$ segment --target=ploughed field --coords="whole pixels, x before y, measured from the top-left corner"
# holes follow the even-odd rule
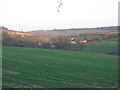
[[[14,47],[13,47],[2,47],[3,51],[2,60],[3,83],[3,88],[11,88],[9,87],[16,88],[92,88],[111,87],[117,87],[118,81],[118,56],[104,54],[100,54],[83,52],[79,52],[60,50],[55,50],[35,48]]]

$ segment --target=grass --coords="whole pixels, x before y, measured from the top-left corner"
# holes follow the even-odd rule
[[[2,87],[2,47],[0,45],[0,90]]]
[[[89,44],[86,44],[87,48],[85,48],[85,51],[89,52],[100,53],[105,53],[103,54],[108,53],[113,53],[111,52],[117,53],[118,51],[118,37],[114,37],[114,38],[107,39],[102,41]]]
[[[2,60],[3,66],[3,88],[9,88],[7,87],[17,88],[21,88],[19,87],[26,88],[42,88],[40,87],[47,88],[91,88],[110,87],[118,87],[117,82],[118,84],[118,57],[113,55],[98,54],[90,53],[75,52],[71,51],[57,50],[39,49],[35,48],[7,47],[3,47],[3,56]]]

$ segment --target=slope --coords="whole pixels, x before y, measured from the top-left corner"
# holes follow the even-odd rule
[[[36,88],[42,88],[40,87],[47,88],[87,88],[94,87],[98,88],[101,87],[117,87],[118,73],[118,62],[117,64],[118,57],[116,56],[100,54],[86,53],[69,51],[59,50],[55,50],[41,49],[33,48],[7,47],[3,47],[3,87],[5,88],[9,87],[24,88],[31,88],[29,87]]]

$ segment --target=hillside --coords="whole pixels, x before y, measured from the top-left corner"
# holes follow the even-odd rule
[[[91,33],[91,32],[95,33],[100,32],[111,32],[115,31],[115,32],[119,30],[120,28],[120,26],[114,26],[104,27],[90,28],[77,28],[65,29],[61,29],[47,30],[35,30],[26,32],[22,32],[13,30],[9,30],[9,29],[3,26],[0,26],[0,32],[1,30],[4,31],[9,32],[11,34],[16,34],[24,36],[25,35],[29,36],[36,35],[36,34],[40,36],[46,38],[44,37],[49,37],[49,38],[61,35],[66,36],[80,34]]]
[[[118,56],[109,55],[101,54],[88,53],[78,52],[60,50],[40,49],[36,48],[12,47],[3,47],[3,61],[2,59],[3,67],[3,87],[22,88],[42,88],[40,87],[47,88],[96,88],[107,87],[111,87],[113,88],[118,86]]]
[[[29,31],[29,33],[38,34],[46,34],[44,33],[48,34],[49,32],[49,34],[60,35],[70,35],[82,33],[96,32],[100,32],[103,31],[101,32],[108,31],[116,30],[120,29],[120,26],[110,26],[108,27],[104,27],[90,28],[77,28],[65,29],[61,29],[47,30],[39,30]]]
[[[2,38],[0,36],[0,40],[2,39],[3,45],[4,46],[9,46],[26,47],[43,48],[56,49],[69,50],[76,51],[93,52],[98,53],[111,54],[118,55],[118,40],[120,32],[118,32],[117,28],[119,27],[115,26],[113,27],[108,27],[94,28],[74,29],[56,30],[50,30],[42,31],[44,30],[37,31],[37,34],[32,32],[21,32],[10,30],[4,27],[1,27],[2,31]],[[35,30],[34,32],[36,32]]]
[[[119,47],[118,40],[119,37],[115,37],[113,38],[105,39],[105,40],[93,43],[91,43],[86,45],[87,47],[86,46],[85,51],[90,52],[98,53],[111,54],[115,54],[115,55],[119,54],[119,50],[120,51],[118,47]]]

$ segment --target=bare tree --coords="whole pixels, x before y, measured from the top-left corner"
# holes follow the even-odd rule
[[[60,13],[60,9],[62,5],[63,6],[62,0],[57,3],[59,3],[58,10],[57,8],[58,13]]]

